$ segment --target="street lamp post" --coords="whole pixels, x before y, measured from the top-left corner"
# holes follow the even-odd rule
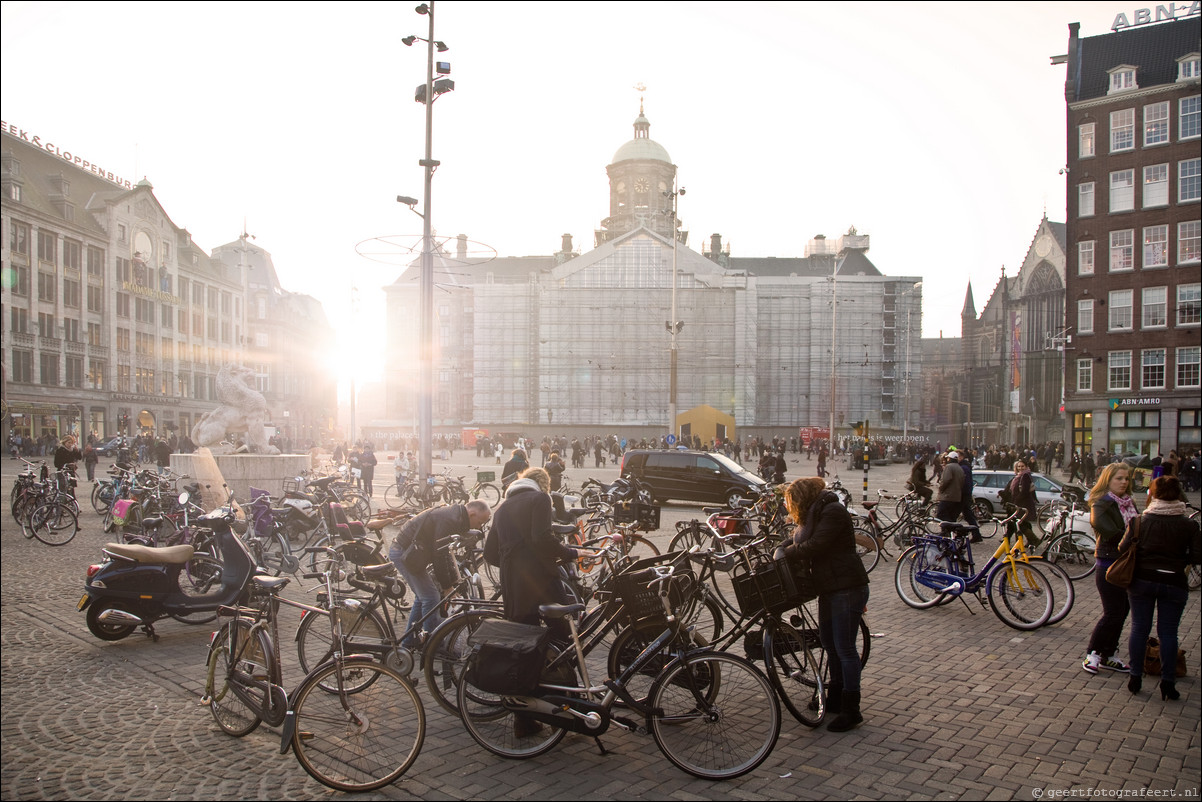
[[[906,325],[905,329],[906,345],[903,411],[904,418],[903,423],[903,448],[908,437],[909,405],[909,389],[911,369],[911,343],[912,335],[910,323],[910,306],[907,302],[906,309]],[[919,281],[910,288],[902,293],[902,298],[922,288],[923,282]]]
[[[678,282],[677,263],[677,255],[678,237],[677,233],[678,217],[678,198],[686,194],[686,190],[678,185],[677,181],[674,177],[674,190],[670,193],[665,192],[671,203],[671,217],[670,230],[673,240],[671,286],[670,295],[671,301],[670,319],[666,324],[670,337],[670,390],[668,415],[669,419],[669,434],[677,437],[678,350],[677,337],[684,324],[677,319],[677,286]]]

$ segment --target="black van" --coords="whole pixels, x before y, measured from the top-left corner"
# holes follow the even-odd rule
[[[637,479],[648,486],[656,503],[669,499],[723,504],[731,506],[738,500],[756,498],[767,486],[763,480],[721,453],[679,450],[632,450],[624,454],[621,469],[621,477]]]

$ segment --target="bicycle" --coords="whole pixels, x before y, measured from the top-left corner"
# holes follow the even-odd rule
[[[482,500],[494,509],[500,502],[502,497],[501,489],[492,483],[495,479],[495,471],[484,471],[476,467],[468,468],[476,472],[476,482],[470,487],[466,487],[462,477],[445,476],[443,496],[447,503],[466,503],[472,500]]]
[[[330,659],[308,672],[291,694],[283,688],[281,662],[277,649],[279,604],[285,604],[314,615],[326,615],[331,622],[331,642],[342,643],[341,616],[313,606],[283,598],[280,593],[291,579],[257,577],[253,580],[255,607],[221,608],[220,613],[232,619],[213,635],[208,654],[205,693],[203,699],[221,730],[235,737],[246,736],[264,722],[273,727],[281,726],[281,754],[291,748],[304,770],[327,787],[349,792],[370,791],[394,782],[412,766],[424,744],[425,715],[421,700],[408,680],[389,667],[363,655],[345,655],[339,648]],[[328,571],[304,575],[304,579],[322,579],[330,598],[335,601],[335,579],[341,562],[335,550],[320,549],[332,561]],[[334,609],[354,609],[358,601],[347,599]]]
[[[514,694],[495,686],[482,687],[474,666],[498,623],[514,625],[509,622],[484,622],[472,637],[473,654],[457,688],[460,717],[472,738],[491,753],[510,759],[525,759],[546,753],[560,742],[569,730],[598,739],[612,724],[628,731],[650,731],[663,756],[683,771],[703,779],[718,780],[735,778],[755,769],[771,754],[779,735],[781,720],[779,703],[768,678],[746,659],[706,648],[696,649],[669,601],[681,579],[674,565],[659,565],[643,571],[628,571],[622,587],[623,603],[635,618],[666,616],[666,627],[619,676],[595,685],[591,682],[575,618],[584,605],[545,605],[539,608],[544,620],[566,618],[571,633],[570,672],[544,673],[532,690]],[[673,656],[657,675],[646,702],[635,699],[626,683],[651,663],[659,661],[665,649]],[[619,698],[643,721],[643,725],[612,711]],[[538,634],[540,627],[521,627]],[[531,721],[539,726],[522,726]]]
[[[1096,568],[1095,552],[1096,548],[1096,540],[1094,536],[1079,530],[1066,530],[1077,511],[1075,500],[1067,507],[1059,507],[1053,511],[1045,529],[1046,535],[1045,544],[1040,554],[1050,562],[1065,569],[1073,582],[1093,575]]]
[[[882,507],[882,502],[892,498],[878,488],[878,500],[866,502],[861,505],[869,512],[866,517],[853,514],[853,527],[855,531],[856,550],[867,572],[871,572],[879,563],[882,550],[887,552],[890,538],[899,549],[906,549],[914,536],[926,533],[925,518],[926,503],[913,491],[901,497],[896,508],[901,511],[896,519],[890,521]]]

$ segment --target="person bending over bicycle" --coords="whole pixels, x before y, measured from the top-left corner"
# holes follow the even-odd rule
[[[476,500],[464,505],[460,504],[431,509],[421,513],[408,521],[394,540],[388,556],[415,595],[406,627],[415,627],[428,614],[423,625],[427,633],[432,632],[443,619],[438,609],[441,598],[458,582],[458,571],[445,541],[453,535],[466,535],[471,529],[479,529],[490,520],[491,512],[486,502]],[[420,633],[407,629],[402,645],[408,648],[415,648],[419,645]],[[431,577],[426,569],[433,564],[435,577]]]

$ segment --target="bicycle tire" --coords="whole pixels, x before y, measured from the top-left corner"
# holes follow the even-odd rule
[[[670,542],[668,553],[674,553],[680,551],[686,551],[693,546],[706,547],[713,537],[696,521],[691,521],[688,525],[680,529]]]
[[[393,483],[386,488],[383,499],[385,508],[390,509],[398,509],[404,506],[403,498],[405,485]]]
[[[354,654],[357,648],[365,649],[382,660],[385,652],[384,647],[393,645],[386,635],[387,627],[377,611],[365,605],[358,610],[338,609],[343,635],[343,654]],[[329,618],[325,615],[305,611],[295,636],[300,667],[307,674],[333,658],[334,650]],[[375,677],[368,672],[359,672],[354,677],[354,681],[347,683],[345,678],[352,673],[348,670],[343,679],[348,692],[355,692]],[[326,687],[327,691],[337,691],[337,687]]]
[[[269,681],[278,681],[268,657],[271,652],[271,644],[262,630],[252,630],[252,625],[244,619],[237,618],[222,626],[213,638],[206,663],[207,671],[206,695],[211,713],[221,730],[234,737],[242,737],[254,731],[263,721],[258,712],[265,707],[268,695],[262,688],[241,686],[238,693],[233,686],[236,681],[231,676],[235,670],[254,676],[266,676]],[[247,645],[247,639],[254,637],[254,642]],[[253,705],[242,698],[243,693]]]
[[[425,684],[435,702],[444,710],[453,715],[459,715],[457,688],[470,652],[467,639],[483,620],[503,618],[499,611],[479,610],[468,610],[446,619],[428,636],[423,650],[422,665]]]
[[[1195,565],[1189,565],[1186,570],[1187,584],[1189,590],[1196,590],[1202,587],[1202,567]]]
[[[853,525],[854,532],[855,550],[865,569],[869,573],[876,567],[880,560],[880,545],[872,529],[857,523]]]
[[[1071,611],[1075,600],[1075,591],[1072,578],[1064,568],[1041,557],[1033,557],[1029,560],[1038,560],[1038,567],[1051,584],[1053,603],[1053,609],[1044,626],[1056,624],[1064,620]]]
[[[492,484],[488,483],[482,483],[476,490],[474,495],[475,499],[485,501],[491,508],[495,508],[501,501],[502,495],[499,488]]]
[[[1090,534],[1077,530],[1073,530],[1057,536],[1049,545],[1045,556],[1048,562],[1062,567],[1074,581],[1086,578],[1093,574],[1096,569],[1096,560],[1094,554],[1096,547],[1096,540]]]
[[[112,486],[105,483],[100,482],[93,485],[90,497],[90,501],[93,508],[98,514],[103,515],[111,505],[113,495]]]
[[[649,539],[641,535],[635,534],[631,535],[624,535],[622,545],[624,554],[632,561],[653,557],[662,556],[659,548]]]
[[[472,738],[491,753],[509,759],[528,759],[544,754],[554,748],[568,732],[564,729],[544,722],[530,733],[520,734],[514,729],[518,714],[498,695],[485,692],[474,686],[466,675],[462,675],[457,684],[457,705],[461,720]]]
[[[30,525],[33,536],[43,543],[50,546],[62,546],[72,541],[79,530],[77,513],[68,505],[61,502],[54,502],[36,507],[30,515]]]
[[[738,777],[755,769],[773,752],[781,726],[780,707],[770,681],[750,661],[724,652],[703,652],[688,655],[668,666],[656,680],[649,699],[654,713],[648,718],[652,734],[660,750],[669,761],[691,775],[710,780],[723,780]]]
[[[906,605],[916,609],[929,609],[940,604],[942,597],[950,595],[924,585],[918,580],[918,572],[933,567],[937,567],[940,562],[946,562],[946,558],[940,557],[933,563],[929,562],[926,553],[927,546],[914,545],[905,551],[898,560],[895,572],[895,589],[899,597]]]
[[[346,491],[341,494],[341,502],[348,514],[348,519],[366,522],[370,520],[372,511],[370,497],[360,491]]]
[[[309,775],[326,786],[345,792],[371,791],[392,783],[408,771],[420,753],[424,742],[426,723],[424,708],[415,689],[400,673],[380,663],[364,659],[328,664],[309,674],[296,692],[293,710],[295,730],[291,744],[297,760]],[[329,692],[328,687],[337,687],[339,674],[348,670],[373,673],[372,679],[355,692]]]
[[[763,640],[764,660],[768,676],[781,702],[800,723],[812,728],[819,726],[826,716],[826,700],[824,691],[826,680],[822,668],[825,663],[814,656],[810,644],[803,634],[789,624],[781,621],[764,627]]]
[[[632,625],[624,628],[618,633],[609,649],[606,664],[607,675],[612,678],[622,678],[626,671],[664,630],[660,626],[640,627]],[[659,654],[653,657],[634,674],[624,679],[623,686],[632,697],[641,702],[646,702],[649,698],[656,679],[676,657],[673,651],[677,644],[670,641]],[[692,646],[703,646],[696,639],[695,633],[690,633],[694,639]]]
[[[991,607],[998,618],[1008,626],[1023,631],[1031,631],[1046,624],[1053,611],[1052,584],[1033,563],[1004,560],[991,570],[986,580],[987,595]]]
[[[256,540],[258,544],[256,551],[260,566],[273,576],[277,577],[286,572],[293,573],[299,568],[299,561],[292,556],[291,547],[286,536],[282,532],[277,531]]]

